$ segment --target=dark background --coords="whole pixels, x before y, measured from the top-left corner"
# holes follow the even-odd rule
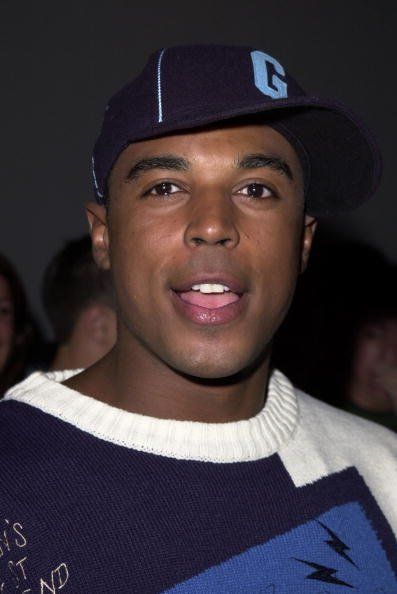
[[[332,2],[308,0],[270,0],[232,2],[203,0],[196,2],[144,2],[122,1],[20,2],[0,0],[1,55],[1,181],[0,250],[13,260],[23,278],[36,312],[40,313],[39,286],[42,272],[48,261],[65,240],[86,231],[83,203],[91,197],[90,156],[108,97],[141,69],[149,53],[160,47],[181,43],[213,42],[250,45],[274,55],[308,91],[342,100],[363,116],[378,138],[384,154],[385,170],[382,185],[375,199],[353,214],[328,220],[324,225],[339,234],[363,240],[378,248],[393,261],[397,258],[395,134],[396,130],[395,33],[397,26],[396,3],[387,1],[336,0]]]

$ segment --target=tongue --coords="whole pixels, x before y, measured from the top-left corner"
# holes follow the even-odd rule
[[[178,293],[180,298],[184,301],[190,304],[210,309],[214,309],[222,307],[230,304],[235,302],[239,299],[238,295],[232,292],[216,293],[204,294],[198,291],[190,291]]]

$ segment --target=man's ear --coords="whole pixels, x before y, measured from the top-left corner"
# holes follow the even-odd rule
[[[99,267],[106,270],[110,268],[109,247],[109,233],[106,208],[102,205],[100,205],[95,202],[88,202],[86,205],[86,213],[89,225],[92,242],[93,256],[96,262]]]
[[[306,214],[304,217],[304,224],[302,240],[301,254],[301,258],[300,273],[304,272],[307,266],[311,249],[315,231],[317,226],[317,220],[313,217]]]

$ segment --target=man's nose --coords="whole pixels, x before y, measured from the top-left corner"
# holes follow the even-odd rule
[[[195,247],[203,245],[222,246],[230,249],[236,247],[241,239],[236,224],[236,210],[231,200],[231,198],[221,191],[207,191],[202,191],[192,197],[191,208],[185,233],[185,242],[190,247]]]

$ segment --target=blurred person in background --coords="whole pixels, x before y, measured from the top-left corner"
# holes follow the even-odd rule
[[[42,294],[44,308],[50,322],[57,345],[53,359],[50,364],[50,370],[86,368],[104,356],[114,345],[116,338],[116,317],[114,309],[110,272],[99,269],[93,260],[90,236],[86,235],[81,238],[67,242],[51,261],[44,274]]]
[[[353,342],[350,377],[347,383],[345,409],[364,417],[387,426],[397,431],[397,310],[396,267],[389,267],[384,270],[383,277],[383,283],[377,283],[375,295],[359,317],[353,337]]]
[[[294,302],[288,315],[276,338],[273,354],[273,365],[283,370],[301,388],[329,403],[392,428],[397,429],[397,303],[396,270],[376,248],[359,242],[342,239],[320,229],[314,245],[307,271],[300,279]]]
[[[22,379],[26,374],[36,347],[40,341],[40,334],[36,323],[33,319],[29,309],[24,289],[16,271],[13,266],[4,255],[0,254],[0,396],[4,395],[7,389]]]

